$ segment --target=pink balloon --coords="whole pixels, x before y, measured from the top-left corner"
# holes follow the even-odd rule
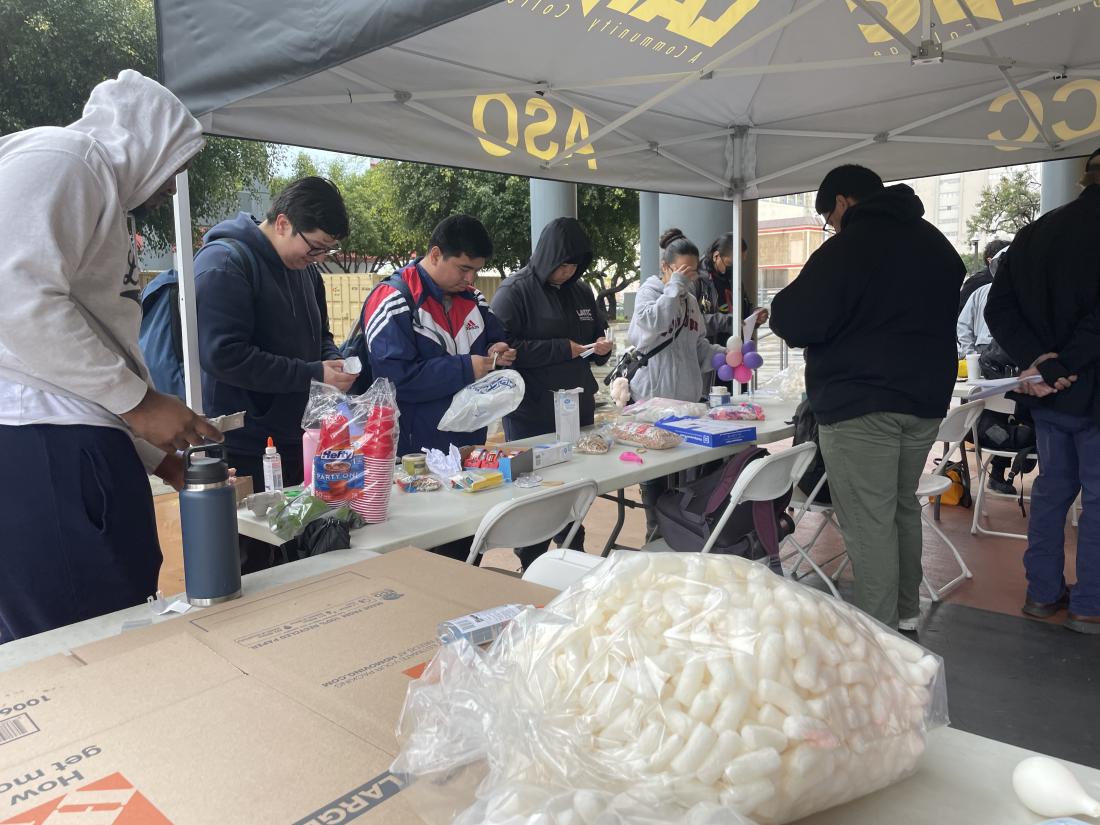
[[[724,381],[731,381],[735,376],[736,372],[733,367],[725,364],[718,368],[717,373],[719,380]],[[741,370],[741,367],[736,368]]]
[[[752,378],[752,370],[743,364],[733,369],[733,379],[740,383],[745,384],[750,382]]]
[[[735,350],[727,352],[724,359],[724,363],[731,367],[735,367],[740,366],[743,362],[743,357],[741,352]]]
[[[753,370],[757,369],[763,365],[764,359],[758,352],[751,352],[743,355],[743,364]]]

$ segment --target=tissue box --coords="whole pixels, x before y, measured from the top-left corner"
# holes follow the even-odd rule
[[[450,478],[451,487],[465,492],[471,493],[498,487],[504,485],[504,478],[501,472],[494,470],[467,470]]]
[[[678,434],[690,443],[707,447],[717,447],[740,443],[756,441],[756,426],[748,426],[742,421],[724,421],[708,419],[686,418],[664,418],[656,423],[656,427]]]
[[[572,444],[565,442],[558,442],[547,445],[537,445],[532,449],[533,469],[539,469],[569,461],[572,456]]]

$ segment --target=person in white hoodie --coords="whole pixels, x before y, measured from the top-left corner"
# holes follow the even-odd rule
[[[715,352],[725,352],[725,347],[708,342],[706,321],[691,287],[699,275],[699,249],[678,229],[668,229],[661,235],[661,274],[650,277],[639,288],[628,332],[629,341],[640,351],[651,355],[630,381],[632,398],[636,401],[657,397],[690,402],[701,401],[706,390],[704,375],[712,369],[711,360]],[[640,484],[647,522],[647,538],[656,537],[657,524],[654,506],[656,499],[669,487],[667,478],[659,478]]]
[[[79,120],[65,127],[40,127],[0,137],[0,448],[0,519],[5,531],[0,547],[0,643],[143,602],[156,591],[161,557],[147,472],[154,472],[179,489],[183,468],[175,450],[222,438],[216,429],[177,399],[152,390],[138,344],[140,284],[136,250],[128,214],[160,207],[174,194],[174,178],[205,145],[200,124],[167,89],[129,69],[94,88]]]

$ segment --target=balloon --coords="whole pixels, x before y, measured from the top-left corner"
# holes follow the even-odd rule
[[[726,346],[727,350],[735,350],[740,351],[742,346],[741,338],[737,336],[731,336],[727,339]]]
[[[727,356],[722,353],[715,353],[712,357],[712,367],[716,370],[720,369],[723,365],[727,363]]]
[[[733,369],[733,378],[739,383],[745,384],[750,382],[752,378],[752,370],[743,364]]]
[[[743,360],[743,364],[753,370],[757,369],[763,365],[764,358],[757,352],[751,352],[744,355]]]
[[[731,367],[735,367],[740,366],[743,362],[743,356],[739,350],[734,350],[726,353],[724,357],[724,363]]]
[[[743,354],[744,353],[755,352],[757,347],[755,341],[749,340],[743,343],[741,350]]]
[[[724,363],[722,366],[717,369],[717,374],[720,381],[732,381],[736,374],[736,370],[732,367]],[[742,367],[738,367],[737,369],[742,369]]]

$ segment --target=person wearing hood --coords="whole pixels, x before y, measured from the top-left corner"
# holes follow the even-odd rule
[[[940,423],[948,409],[957,371],[955,332],[958,296],[966,266],[946,238],[923,218],[924,206],[908,185],[885,187],[877,174],[864,167],[848,164],[829,171],[818,190],[815,207],[836,234],[813,253],[796,279],[771,301],[771,329],[792,347],[805,348],[807,397],[819,424],[821,450],[831,493],[855,576],[855,604],[886,625],[915,633],[919,616],[918,590],[922,579],[922,530],[916,488]]]
[[[553,391],[581,387],[580,416],[582,427],[593,424],[597,385],[589,363],[606,364],[613,344],[606,337],[608,326],[591,290],[582,278],[593,258],[590,242],[579,222],[573,218],[557,218],[546,226],[527,265],[503,281],[492,299],[491,310],[504,324],[509,340],[517,352],[515,366],[525,381],[525,396],[518,409],[503,419],[506,438],[513,440],[543,435],[555,431]]]
[[[162,559],[148,474],[152,471],[179,490],[184,467],[175,450],[222,438],[215,428],[176,399],[153,390],[138,344],[140,283],[132,217],[164,205],[174,193],[174,179],[205,145],[200,124],[168,89],[129,69],[94,88],[79,120],[65,127],[37,127],[0,138],[0,276],[4,298],[0,308],[0,516],[6,530],[0,548],[0,643],[142,603],[155,593]]]
[[[302,420],[313,380],[347,391],[356,377],[343,371],[343,358],[329,329],[323,279],[317,266],[348,233],[348,221],[343,199],[333,182],[317,177],[306,177],[292,182],[277,197],[261,222],[244,212],[215,226],[204,235],[204,244],[221,239],[234,243],[205,245],[195,257],[196,299],[204,410],[214,416],[246,411],[244,427],[225,434],[229,461],[239,474],[262,480],[264,449],[270,436],[281,456],[284,485],[291,486],[303,482]],[[270,566],[273,546],[242,536],[246,572]]]
[[[525,394],[520,406],[503,420],[506,437],[513,440],[543,435],[555,431],[554,390],[581,388],[580,426],[593,425],[597,385],[589,363],[606,364],[613,342],[606,337],[608,325],[589,286],[581,280],[593,257],[591,244],[578,220],[565,217],[552,220],[543,230],[528,264],[502,282],[491,302],[492,311],[504,325],[509,340],[517,353],[514,367],[524,378]],[[549,541],[515,550],[524,570],[547,549]],[[579,527],[571,549],[583,550],[584,526]],[[561,541],[568,528],[556,538]]]

